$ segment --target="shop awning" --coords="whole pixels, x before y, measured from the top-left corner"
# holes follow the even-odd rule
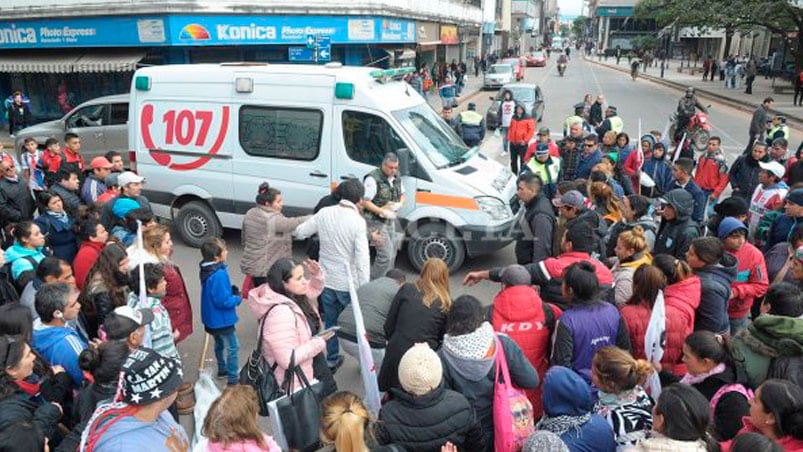
[[[141,51],[119,52],[97,52],[87,53],[67,52],[61,50],[52,52],[20,53],[0,55],[0,72],[17,73],[75,73],[120,72],[136,70],[137,63],[145,56],[145,52]]]
[[[423,47],[430,46],[434,46],[442,44],[440,40],[436,40],[438,41],[419,42],[418,41],[417,45]]]
[[[86,54],[80,57],[74,64],[74,72],[88,73],[107,72],[134,72],[137,68],[137,63],[145,57],[145,52],[140,51],[138,52],[106,52]]]
[[[26,53],[0,56],[0,72],[21,73],[69,73],[73,72],[73,66],[77,59],[80,58],[80,54],[60,51],[62,52],[27,54]]]

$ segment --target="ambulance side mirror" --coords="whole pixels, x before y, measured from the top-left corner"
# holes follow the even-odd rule
[[[400,148],[396,150],[396,153],[399,158],[399,174],[402,176],[409,176],[411,167],[415,164],[415,157],[409,149],[410,148]]]

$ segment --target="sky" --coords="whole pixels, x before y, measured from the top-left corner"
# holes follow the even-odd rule
[[[558,3],[560,10],[561,15],[570,16],[576,16],[580,14],[581,8],[584,0],[558,0]]]

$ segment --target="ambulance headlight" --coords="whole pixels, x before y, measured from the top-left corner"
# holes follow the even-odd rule
[[[499,198],[487,196],[483,196],[474,198],[478,205],[481,211],[487,214],[492,220],[497,221],[505,220],[511,217],[512,213],[509,207],[501,200]]]

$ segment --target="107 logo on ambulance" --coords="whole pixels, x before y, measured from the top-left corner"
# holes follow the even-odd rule
[[[171,104],[148,104],[142,106],[140,113],[139,124],[141,144],[150,154],[156,163],[176,171],[194,170],[206,164],[219,153],[225,141],[230,119],[230,107],[225,105],[211,106],[207,104],[185,104],[178,108],[171,108]],[[175,162],[173,157],[177,157],[182,162]]]

